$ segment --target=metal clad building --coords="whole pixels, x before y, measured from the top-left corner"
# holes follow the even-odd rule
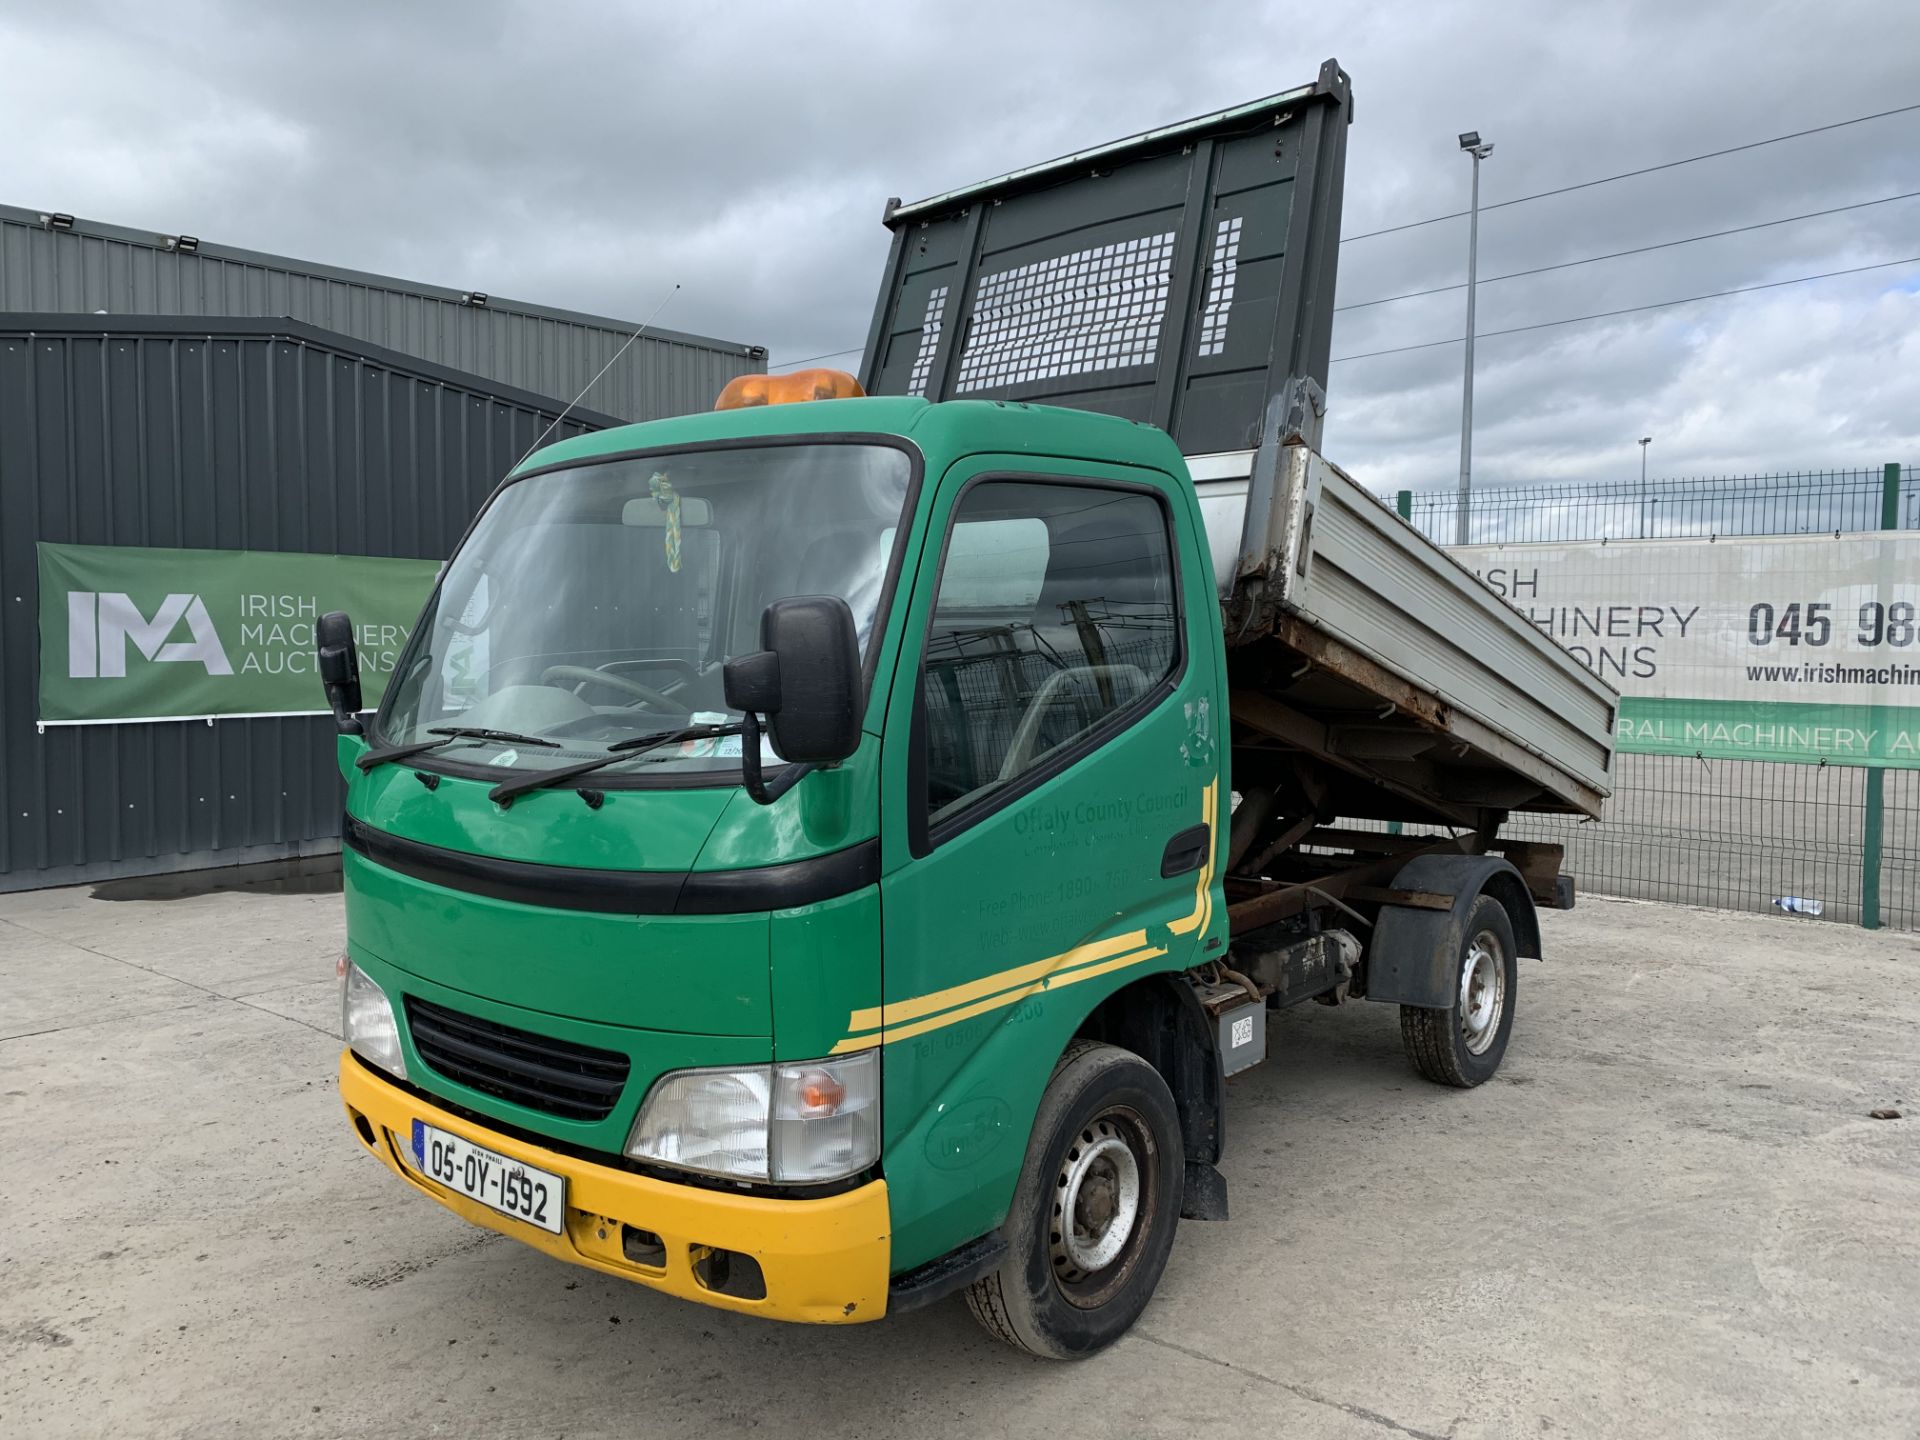
[[[466,292],[195,240],[189,254],[176,236],[60,216],[61,228],[44,212],[0,204],[0,311],[174,315],[287,317],[542,395],[572,398],[625,344],[636,324],[487,295],[483,306],[470,303]],[[730,378],[765,371],[765,348],[651,327],[586,398],[599,410],[631,421],[704,411]]]
[[[335,850],[341,799],[332,721],[317,716],[37,728],[36,542],[303,552],[443,559],[487,494],[544,430],[565,403],[286,320],[0,314],[0,891]],[[598,411],[576,409],[553,431],[553,440],[620,422]]]

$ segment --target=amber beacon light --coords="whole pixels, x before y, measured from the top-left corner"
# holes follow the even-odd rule
[[[865,396],[865,392],[857,380],[848,372],[822,368],[808,368],[781,375],[741,375],[729,382],[722,391],[714,408],[721,410]]]

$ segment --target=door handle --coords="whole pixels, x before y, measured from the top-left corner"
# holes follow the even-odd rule
[[[1161,875],[1163,879],[1170,879],[1197,870],[1202,866],[1212,839],[1210,827],[1203,823],[1188,828],[1176,834],[1169,840],[1163,853]]]

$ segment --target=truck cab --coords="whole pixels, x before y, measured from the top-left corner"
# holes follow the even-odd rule
[[[989,1331],[1039,1356],[1089,1355],[1125,1332],[1153,1293],[1180,1218],[1225,1219],[1224,1100],[1228,1076],[1263,1057],[1269,1007],[1370,994],[1412,1011],[1414,1063],[1454,1085],[1491,1076],[1511,1025],[1517,958],[1540,953],[1532,901],[1557,893],[1542,856],[1498,853],[1498,822],[1510,808],[1582,808],[1593,787],[1547,756],[1428,706],[1408,733],[1446,748],[1444,775],[1410,742],[1342,760],[1332,737],[1348,693],[1408,681],[1325,650],[1341,640],[1295,634],[1314,501],[1332,481],[1298,456],[1323,366],[1347,88],[1331,61],[1315,85],[916,207],[888,207],[896,242],[861,385],[825,378],[818,392],[909,391],[783,404],[769,383],[732,409],[592,433],[536,450],[497,488],[444,570],[374,713],[364,713],[346,617],[323,622],[320,649],[346,782],[342,1096],[359,1142],[406,1183],[465,1217],[560,1257],[709,1305],[795,1321],[864,1323],[961,1289]],[[1231,332],[1202,255],[1230,234],[1250,273],[1286,285],[1311,254],[1318,269],[1285,306],[1255,298],[1253,386],[1192,361]],[[1182,425],[1249,440],[1224,542]],[[1210,214],[1260,163],[1294,189],[1223,231]],[[1154,166],[1189,178],[1169,237],[1110,200],[1145,205]],[[1082,172],[1121,180],[1090,228],[1059,209]],[[1140,356],[1036,333],[1088,327],[1087,295]],[[1446,835],[1331,834],[1336,815],[1443,824]],[[997,260],[982,217],[994,206],[1003,243],[1033,245],[1042,218],[1054,258]],[[1194,319],[1149,340],[1141,318],[1174,287]],[[1287,261],[1262,271],[1262,214],[1291,239]],[[1287,736],[1288,704],[1318,698],[1321,731]],[[1523,625],[1516,654],[1551,668],[1550,643]],[[1318,645],[1319,679],[1282,667]]]
[[[1225,949],[1216,860],[1222,646],[1202,525],[1180,455],[1161,431],[1098,415],[1022,405],[873,398],[731,411],[604,432],[550,447],[497,493],[450,565],[368,732],[339,741],[349,788],[344,857],[352,986],[392,1015],[388,1064],[343,1056],[342,1089],[369,1148],[427,1189],[415,1126],[465,1135],[568,1182],[553,1186],[543,1247],[696,1298],[799,1320],[863,1320],[885,1313],[890,1280],[994,1231],[1009,1204],[1035,1108],[1057,1057],[1103,999],[1142,981],[1164,991],[1164,1019],[1181,1018],[1165,976]],[[763,806],[742,787],[742,736],[683,740],[623,757],[622,742],[728,718],[727,665],[761,651],[763,614],[785,596],[838,597],[857,650],[858,729],[849,752]],[[605,769],[495,800],[502,784],[605,758]],[[713,1256],[759,1273],[760,1295],[712,1283]],[[763,735],[764,783],[779,785],[790,766]],[[505,1217],[468,1196],[452,1203],[481,1224]],[[384,750],[437,741],[428,751],[362,767]]]

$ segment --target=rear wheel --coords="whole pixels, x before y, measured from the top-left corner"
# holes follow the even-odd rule
[[[1000,1269],[969,1286],[966,1298],[975,1317],[994,1336],[1031,1354],[1054,1359],[1085,1358],[1110,1344],[1126,1331],[1144,1309],[1164,1269],[1180,1209],[1184,1172],[1182,1138],[1173,1099],[1160,1073],[1132,1052],[1098,1042],[1078,1041],[1062,1056],[1039,1106],[1025,1164],[1005,1228],[1010,1251]]]
[[[1510,916],[1497,899],[1481,894],[1470,908],[1453,974],[1452,1005],[1443,1009],[1402,1006],[1400,1012],[1403,1042],[1414,1069],[1434,1083],[1464,1088],[1480,1084],[1497,1072],[1509,1040],[1517,987],[1516,945]]]

